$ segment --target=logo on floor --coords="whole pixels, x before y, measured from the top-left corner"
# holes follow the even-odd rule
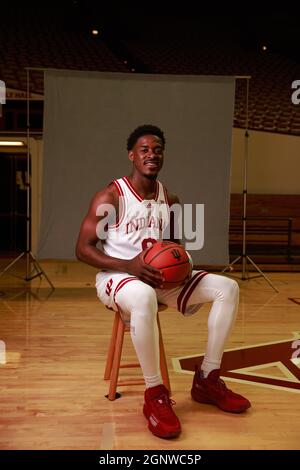
[[[245,383],[293,392],[300,393],[300,333],[297,331],[292,339],[254,345],[233,349],[226,350],[223,356],[221,370],[221,376],[231,381]],[[176,371],[186,373],[194,373],[195,365],[201,366],[205,354],[197,356],[173,358],[173,366]]]

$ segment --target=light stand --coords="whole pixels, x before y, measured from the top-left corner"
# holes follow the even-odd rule
[[[246,112],[245,135],[244,162],[244,175],[243,198],[243,216],[242,220],[243,224],[242,241],[242,254],[235,259],[227,266],[223,269],[222,273],[227,271],[232,272],[233,270],[233,265],[242,259],[242,280],[248,280],[262,276],[266,281],[274,290],[275,292],[279,292],[272,283],[269,279],[247,254],[246,245],[246,233],[247,211],[247,172],[248,158],[249,136],[248,128],[249,114],[249,83],[250,77],[246,77]],[[247,267],[248,262],[252,264],[252,265],[259,274],[258,276],[254,276],[250,277]]]
[[[26,272],[24,280],[28,282],[32,280],[37,277],[41,277],[43,274],[53,291],[55,289],[51,281],[36,259],[31,250],[31,191],[30,176],[31,172],[30,163],[31,158],[30,153],[30,97],[29,74],[29,68],[26,69],[27,75],[27,179],[26,183],[27,199],[26,227],[26,250],[24,251],[16,258],[11,262],[0,272],[0,276],[9,271],[18,261],[24,257],[26,258]],[[32,262],[33,267],[36,272],[33,274],[34,271],[30,271],[30,266]]]

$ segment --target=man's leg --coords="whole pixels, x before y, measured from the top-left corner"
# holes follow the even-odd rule
[[[205,378],[213,369],[219,369],[225,345],[237,315],[239,296],[239,288],[237,282],[224,276],[212,274],[208,274],[202,278],[189,297],[187,304],[187,310],[189,306],[211,302],[213,302],[209,313],[208,322],[208,336],[205,356],[202,365],[202,370]]]
[[[189,298],[187,303],[187,307],[208,302],[212,302],[212,306],[209,313],[208,322],[208,337],[205,356],[202,364],[201,371],[196,370],[191,391],[193,399],[201,403],[213,404],[225,411],[238,413],[246,410],[251,406],[250,402],[245,398],[229,390],[220,378],[220,367],[226,341],[234,323],[238,309],[239,291],[238,284],[233,280],[219,275],[207,274],[198,284],[194,289]]]
[[[148,285],[138,280],[134,280],[124,285],[117,293],[114,300],[121,310],[123,319],[126,323],[130,323],[130,331],[133,344],[142,369],[145,381],[146,387],[149,388],[163,383],[160,370],[159,339],[159,335],[157,321],[157,299],[155,291]]]
[[[181,431],[180,423],[172,408],[172,403],[169,397],[169,392],[163,384],[160,369],[159,336],[157,321],[157,299],[155,291],[153,288],[139,280],[133,280],[123,285],[118,291],[116,288],[115,302],[120,308],[125,322],[130,322],[131,337],[140,363],[146,384],[145,401],[143,410],[144,414],[148,420],[148,427],[154,434],[160,437],[176,437]]]
[[[202,365],[201,371],[196,370],[193,382],[192,395],[196,401],[214,404],[224,410],[232,412],[239,412],[243,411],[251,406],[248,400],[241,396],[229,391],[223,381],[219,378],[220,372],[220,366],[226,342],[236,317],[238,305],[239,291],[238,285],[235,281],[224,276],[200,272],[193,272],[193,276],[183,287],[171,290],[170,292],[157,289],[157,293],[159,301],[173,307],[177,307],[178,310],[187,315],[195,313],[204,303],[212,302],[208,320],[208,337],[205,355]]]

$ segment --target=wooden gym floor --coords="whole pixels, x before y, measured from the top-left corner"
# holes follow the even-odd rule
[[[95,293],[94,284],[95,269],[76,262],[43,262],[43,267],[57,289],[52,294],[44,279],[32,281],[32,292],[24,290],[24,282],[6,274],[0,278],[0,401],[1,405],[0,428],[0,449],[166,449],[300,449],[300,377],[299,370],[300,342],[295,342],[300,332],[300,273],[267,273],[280,292],[276,294],[262,278],[239,282],[241,288],[239,314],[226,349],[241,350],[238,357],[244,357],[249,346],[271,343],[276,345],[290,341],[290,357],[294,356],[293,362],[281,359],[281,351],[262,360],[264,353],[262,347],[259,367],[254,364],[246,370],[247,380],[226,381],[229,387],[249,398],[253,407],[246,413],[239,415],[228,414],[214,407],[193,402],[190,397],[190,388],[193,375],[191,371],[178,371],[181,357],[196,356],[204,352],[206,339],[206,325],[209,305],[205,305],[195,316],[186,318],[170,308],[160,315],[176,412],[182,423],[183,433],[174,440],[162,440],[149,433],[142,411],[144,386],[120,388],[123,397],[113,402],[107,400],[108,385],[102,378],[113,318],[113,314],[102,306]],[[126,335],[123,357],[127,360],[135,358],[129,335]],[[249,377],[256,377],[261,383],[252,382]],[[290,373],[288,361],[294,368],[294,374]],[[6,264],[1,260],[2,269]]]

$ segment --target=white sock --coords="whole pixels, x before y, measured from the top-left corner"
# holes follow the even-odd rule
[[[211,371],[220,368],[221,360],[210,360],[205,356],[201,366],[201,370],[203,371],[204,378],[206,378]]]
[[[144,376],[145,384],[147,389],[153,387],[163,384],[162,378],[161,374],[153,376],[150,377]]]

